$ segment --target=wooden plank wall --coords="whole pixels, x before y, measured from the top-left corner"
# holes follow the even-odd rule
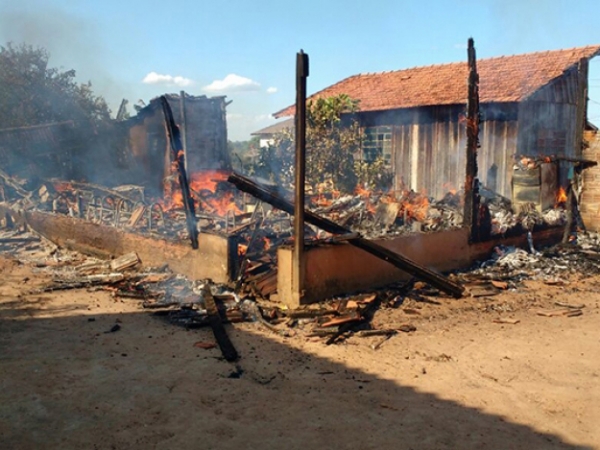
[[[226,104],[224,97],[190,96],[186,94],[185,107],[186,127],[180,127],[185,130],[187,147],[186,152],[186,164],[189,173],[206,170],[231,168],[231,161],[227,146]],[[163,192],[163,179],[171,174],[170,164],[171,153],[165,130],[162,108],[157,97],[135,117],[129,120],[129,150],[128,155],[131,172],[130,182],[144,185],[154,196]],[[182,125],[182,114],[179,94],[167,96],[176,124]]]
[[[538,91],[525,101],[521,102],[518,109],[519,130],[518,139],[518,148],[520,154],[531,156],[561,155],[573,157],[581,157],[581,141],[586,113],[587,71],[587,65],[583,64],[581,68],[574,66],[561,77]],[[559,183],[564,186],[567,182],[569,167],[564,163],[560,165]]]
[[[583,64],[574,67],[521,103],[483,104],[478,163],[480,180],[484,185],[506,197],[511,198],[511,180],[515,155],[541,156],[554,155],[580,156],[581,149],[576,148],[585,107],[585,95],[587,84],[587,67]],[[465,160],[465,125],[460,118],[465,106],[450,105],[375,113],[367,113],[360,118],[364,126],[392,125],[392,169],[395,173],[394,189],[398,190],[408,187],[437,199],[441,198],[451,189],[460,189],[464,186]]]
[[[464,184],[466,157],[465,153],[466,137],[464,124],[456,121],[438,121],[431,123],[393,126],[392,142],[393,154],[393,170],[395,174],[395,182],[394,189],[399,190],[408,187],[437,199],[441,198],[450,190],[460,190]],[[517,134],[517,121],[484,121],[482,125],[480,137],[481,147],[479,153],[479,177],[483,184],[506,196],[510,196],[510,184],[513,156],[516,152]]]
[[[587,72],[580,74],[577,67],[573,67],[561,77],[533,94],[529,99],[519,103],[518,110],[519,129],[518,142],[519,153],[532,156],[558,154],[581,157],[581,149],[576,149],[576,142],[582,138],[576,134],[583,133],[584,120],[578,125],[578,116],[585,113],[585,98],[582,94],[585,90],[587,83]]]

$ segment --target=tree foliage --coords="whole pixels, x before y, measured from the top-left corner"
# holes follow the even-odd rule
[[[354,157],[360,152],[362,132],[358,123],[352,116],[358,109],[358,102],[343,94],[338,96],[318,99],[307,103],[306,162],[306,178],[308,186],[314,189],[323,184],[332,184],[337,189],[350,193],[356,186],[358,180],[354,168]],[[280,185],[288,187],[293,185],[295,140],[294,130],[286,130],[274,136],[274,145],[261,149],[255,169],[255,174],[270,179]]]
[[[49,54],[45,49],[23,44],[17,46],[9,43],[5,46],[0,46],[0,128],[21,127],[70,120],[86,123],[96,127],[110,120],[110,112],[104,99],[93,94],[91,83],[78,84],[75,80],[75,70],[64,71],[57,68],[49,67]]]

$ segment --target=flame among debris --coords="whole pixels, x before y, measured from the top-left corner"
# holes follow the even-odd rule
[[[188,181],[190,189],[190,193],[195,204],[200,210],[213,214],[224,216],[230,211],[238,214],[242,212],[235,203],[234,194],[232,190],[220,190],[221,183],[225,183],[229,174],[227,171],[209,170],[190,174]],[[177,181],[170,181],[165,184],[163,206],[165,210],[178,209],[183,208],[183,196]]]
[[[556,201],[557,205],[563,204],[566,203],[567,199],[567,194],[565,189],[561,186],[558,191],[556,197]]]
[[[366,204],[367,210],[371,213],[376,213],[377,209],[377,202],[389,204],[397,203],[399,205],[397,217],[419,221],[425,220],[427,216],[430,205],[429,199],[425,193],[421,193],[406,189],[396,192],[391,192],[385,195],[378,197],[375,201],[375,192],[364,188],[358,185],[355,190],[356,194],[362,197]]]

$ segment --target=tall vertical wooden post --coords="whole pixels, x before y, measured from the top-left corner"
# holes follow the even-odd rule
[[[181,137],[184,153],[184,162],[186,170],[188,169],[187,162],[187,153],[188,149],[187,144],[187,127],[186,108],[185,93],[182,89],[180,92],[180,131]]]
[[[470,241],[475,242],[480,240],[479,219],[478,221],[480,201],[477,176],[478,172],[477,157],[479,145],[479,126],[480,122],[479,103],[479,76],[477,72],[476,61],[476,56],[473,39],[469,37],[468,44],[468,65],[469,69],[468,82],[467,114],[466,123],[467,144],[466,153],[466,170],[464,206],[464,220],[463,225],[469,229]]]
[[[307,78],[309,74],[309,62],[308,55],[301,50],[297,55],[296,66],[296,104],[295,127],[295,194],[294,217],[294,246],[292,276],[293,280],[293,294],[298,296],[296,303],[300,305],[303,294],[304,276],[305,269],[304,264],[304,220],[305,198],[305,184],[306,142],[306,95]]]
[[[577,98],[576,99],[577,111],[576,118],[574,144],[575,145],[573,157],[577,158],[581,158],[583,149],[583,132],[584,134],[587,118],[587,108],[588,86],[588,61],[586,58],[582,58],[578,64]]]
[[[187,175],[184,162],[184,149],[181,140],[180,132],[174,120],[172,110],[168,102],[167,97],[163,95],[160,98],[164,116],[166,129],[170,145],[173,161],[177,167],[179,184],[182,192],[182,199],[186,216],[186,223],[193,250],[198,248],[198,234],[194,202],[191,196]]]

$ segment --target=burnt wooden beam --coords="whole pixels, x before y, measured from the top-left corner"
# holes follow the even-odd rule
[[[217,306],[210,290],[210,286],[205,285],[202,290],[203,297],[208,317],[208,321],[218,345],[225,359],[230,362],[238,361],[239,356],[225,329]]]
[[[374,242],[361,237],[349,237],[346,242],[369,253],[378,258],[383,260],[408,273],[457,298],[462,296],[464,289],[461,285],[450,280],[446,277],[430,270],[419,264]],[[290,214],[294,214],[294,205],[282,197],[277,193],[267,189],[251,180],[236,173],[229,176],[228,181],[235,185],[239,190],[250,194],[260,200],[270,204],[274,207]],[[352,231],[346,228],[306,210],[304,213],[305,221],[330,233],[344,235],[349,235]]]
[[[180,100],[179,105],[180,109],[181,127],[182,132],[181,133],[181,139],[183,148],[186,153],[188,148],[187,143],[187,130],[188,132],[187,121],[185,93],[182,89],[180,92]]]
[[[183,199],[184,208],[186,216],[186,224],[193,249],[198,249],[198,232],[196,224],[195,206],[191,195],[187,176],[185,168],[185,155],[181,139],[180,132],[174,120],[171,108],[166,97],[164,95],[160,97],[165,119],[166,127],[173,159],[178,171],[178,177]]]
[[[477,72],[476,59],[476,55],[473,38],[469,38],[468,43],[468,65],[469,69],[468,82],[466,129],[467,140],[466,149],[466,173],[464,195],[464,226],[468,228],[471,243],[480,241],[479,216],[480,197],[478,190],[478,172],[477,155],[479,146],[479,127],[480,123],[479,100],[479,76]]]
[[[577,67],[577,85],[576,110],[575,137],[574,142],[575,149],[575,154],[578,158],[582,155],[583,147],[583,136],[587,119],[588,84],[589,62],[587,58],[581,58]]]
[[[306,160],[306,112],[307,78],[309,74],[309,62],[308,55],[301,50],[297,55],[296,66],[296,104],[295,127],[295,188],[294,219],[294,239],[293,270],[292,281],[294,285],[294,291],[301,294],[303,290],[304,278],[304,230],[305,190]]]

